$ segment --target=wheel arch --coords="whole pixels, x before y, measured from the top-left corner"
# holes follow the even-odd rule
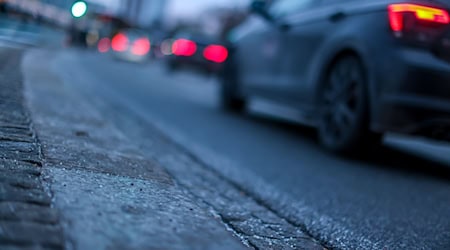
[[[370,127],[375,119],[375,116],[377,112],[375,102],[375,80],[373,66],[368,58],[369,58],[368,53],[362,46],[359,46],[355,43],[349,42],[344,45],[327,52],[323,53],[324,57],[320,58],[320,62],[312,74],[311,79],[312,86],[313,86],[312,95],[314,99],[312,100],[315,106],[319,105],[318,104],[320,93],[323,87],[325,82],[325,78],[327,74],[333,65],[341,58],[348,55],[355,56],[359,60],[364,71],[368,86],[367,86],[369,106],[369,121]]]

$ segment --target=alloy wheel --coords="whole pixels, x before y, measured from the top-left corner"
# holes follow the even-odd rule
[[[337,61],[330,70],[327,76],[325,85],[322,90],[320,99],[321,115],[319,127],[319,133],[322,144],[326,147],[334,151],[343,151],[347,150],[361,138],[357,138],[362,135],[365,116],[366,98],[365,81],[364,72],[360,63],[355,57],[346,57]]]

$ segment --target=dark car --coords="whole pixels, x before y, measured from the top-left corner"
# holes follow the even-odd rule
[[[215,39],[202,34],[186,32],[182,32],[174,36],[174,39],[170,41],[171,51],[168,60],[168,67],[173,70],[183,67],[189,67],[212,73],[218,72],[222,69],[222,65],[228,57],[228,48],[222,43]]]
[[[300,110],[301,119],[317,128],[321,144],[330,150],[339,153],[348,153],[374,142],[379,142],[382,134],[388,132],[421,135],[449,141],[450,120],[450,0],[433,1],[339,0],[279,0],[267,8],[259,1],[253,3],[252,8],[258,15],[254,15],[232,33],[234,46],[222,75],[221,96],[223,107],[229,110],[242,111],[248,99],[252,97],[265,98]]]

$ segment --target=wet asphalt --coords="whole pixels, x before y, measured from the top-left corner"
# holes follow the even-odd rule
[[[317,143],[314,130],[296,123],[290,113],[285,113],[290,119],[278,116],[279,112],[272,106],[255,102],[247,114],[237,115],[222,112],[217,101],[217,81],[212,77],[201,76],[190,72],[170,73],[160,63],[132,64],[114,60],[110,56],[73,52],[63,52],[56,61],[54,67],[67,83],[81,90],[94,92],[99,98],[125,106],[166,133],[180,144],[229,178],[234,180],[288,219],[302,224],[309,233],[329,247],[352,249],[450,249],[450,145],[394,136],[386,138],[384,146],[376,149],[372,154],[361,159],[348,159],[332,155],[322,150]]]

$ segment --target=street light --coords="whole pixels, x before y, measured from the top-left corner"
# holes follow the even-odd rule
[[[79,18],[85,15],[87,12],[88,7],[86,2],[82,1],[77,1],[72,5],[71,12],[73,17],[78,18]]]

